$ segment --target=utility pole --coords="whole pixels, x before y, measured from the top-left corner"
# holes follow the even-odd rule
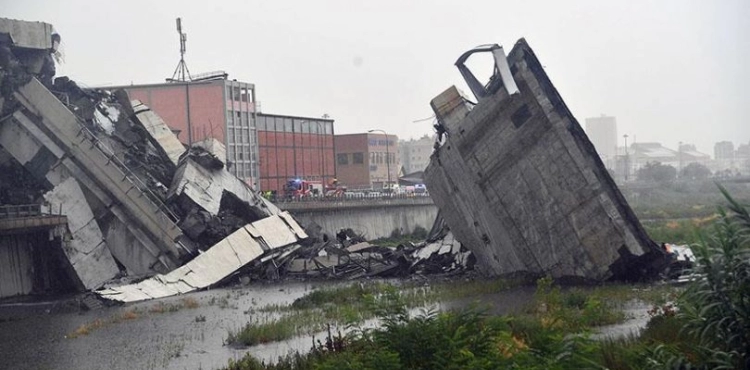
[[[624,136],[625,146],[625,179],[626,183],[628,181],[629,171],[629,157],[627,141],[628,135],[624,133],[623,138]]]

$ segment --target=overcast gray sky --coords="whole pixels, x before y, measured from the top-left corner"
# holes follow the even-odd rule
[[[498,43],[511,47],[520,36],[527,39],[578,121],[603,114],[616,116],[620,138],[625,133],[639,141],[658,141],[675,149],[678,141],[697,144],[699,150],[712,155],[715,141],[730,140],[737,144],[750,142],[750,0],[696,1],[412,1],[396,0],[364,1],[342,0],[320,1],[174,1],[0,0],[1,17],[51,22],[62,36],[65,60],[58,70],[87,86],[160,82],[171,76],[180,57],[174,18],[181,16],[188,38],[186,59],[191,73],[225,69],[233,79],[255,83],[262,110],[268,113],[313,116],[328,114],[336,120],[336,133],[354,133],[377,127],[407,139],[431,132],[431,122],[411,122],[432,115],[428,101],[453,83],[468,92],[453,62],[463,52],[479,44]]]

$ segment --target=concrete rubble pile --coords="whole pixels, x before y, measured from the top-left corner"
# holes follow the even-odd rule
[[[63,251],[74,272],[70,278],[82,290],[98,289],[114,278],[156,276],[139,284],[152,286],[163,283],[162,292],[181,293],[215,284],[238,268],[276,249],[296,244],[308,236],[293,218],[254,192],[250,187],[226,171],[224,149],[219,142],[199,143],[187,150],[160,117],[139,101],[131,101],[125,92],[83,89],[66,77],[55,78],[54,57],[61,39],[47,23],[0,19],[0,167],[21,175],[20,179],[3,176],[0,186],[3,204],[37,203],[68,216],[68,235]],[[124,288],[120,300],[159,295],[155,292],[138,295]],[[109,289],[100,294],[117,300],[115,290]],[[24,190],[4,191],[26,183],[33,184]]]
[[[258,260],[238,273],[256,279],[272,280],[286,278],[307,278],[352,279],[375,277],[398,277],[435,274],[450,275],[472,270],[476,261],[471,252],[461,245],[442,223],[430,233],[425,241],[417,243],[403,243],[394,248],[377,245],[366,241],[351,230],[341,230],[337,235],[337,241],[323,241],[282,250]],[[439,217],[435,224],[442,222]]]
[[[647,279],[659,273],[667,263],[663,250],[648,237],[596,153],[595,149],[547,76],[543,67],[525,40],[520,39],[507,56],[501,46],[495,45],[479,47],[462,55],[456,63],[477,101],[472,103],[453,86],[430,102],[437,119],[438,141],[424,176],[431,195],[456,238],[473,252],[478,261],[477,268],[488,275],[524,274],[596,281],[615,279]],[[486,85],[479,82],[463,63],[472,55],[479,52],[490,52],[495,59],[494,74]]]

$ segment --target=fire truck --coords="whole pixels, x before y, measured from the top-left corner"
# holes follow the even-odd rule
[[[298,179],[290,179],[287,183],[284,188],[284,193],[287,198],[301,198],[305,197],[318,196],[323,194],[323,185],[321,181],[308,180]]]
[[[287,198],[297,198],[322,196],[331,197],[342,196],[346,191],[346,187],[339,184],[337,180],[335,179],[324,187],[322,181],[316,180],[290,179],[285,186],[284,193]]]

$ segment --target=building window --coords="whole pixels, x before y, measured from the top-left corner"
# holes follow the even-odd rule
[[[283,119],[284,125],[284,131],[287,132],[293,132],[292,127],[292,121],[289,119],[285,119],[287,118]]]
[[[363,164],[364,162],[364,154],[361,152],[357,153],[353,153],[352,159],[352,163],[355,164]]]
[[[306,121],[303,121],[302,124],[302,133],[309,134],[310,134],[310,122]]]
[[[257,124],[258,131],[259,130],[265,131],[267,126],[266,125],[266,121],[265,117],[258,117]]]
[[[337,154],[337,164],[342,165],[347,165],[348,163],[348,154],[346,153],[341,153]]]

